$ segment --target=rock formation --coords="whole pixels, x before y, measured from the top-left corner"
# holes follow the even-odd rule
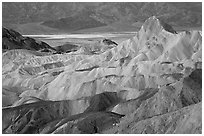
[[[117,43],[109,39],[103,39],[103,41],[102,42],[107,45],[119,45]]]
[[[82,48],[75,52],[60,54],[48,54],[29,50],[21,49],[10,50],[3,53],[2,69],[3,103],[3,111],[2,109],[3,120],[2,125],[3,133],[163,133],[202,133],[202,79],[202,36],[200,31],[186,31],[177,33],[173,28],[168,25],[163,23],[153,16],[146,20],[138,33],[132,38],[121,43],[116,46],[104,49],[96,54],[86,54]]]
[[[60,46],[55,47],[56,50],[58,54],[61,53],[65,53],[66,52],[67,53],[75,51],[77,51],[80,47],[76,45],[68,43],[65,44]]]
[[[36,51],[49,52],[53,52],[56,50],[44,42],[35,40],[35,39],[28,37],[24,37],[19,33],[11,29],[10,30],[3,27],[2,30],[2,48],[5,52],[5,50],[20,49],[24,49]]]

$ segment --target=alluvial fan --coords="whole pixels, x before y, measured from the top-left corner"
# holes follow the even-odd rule
[[[174,133],[202,133],[202,66],[202,38],[201,31],[194,30],[190,31],[177,32],[169,25],[159,20],[153,16],[146,20],[134,37],[113,46],[105,45],[96,53],[90,54],[82,47],[77,47],[74,51],[70,50],[59,54],[55,49],[43,43],[37,43],[32,39],[23,37],[19,33],[3,28],[3,47],[5,50],[3,54],[2,69],[2,97],[3,101],[2,120],[2,133],[104,133]]]

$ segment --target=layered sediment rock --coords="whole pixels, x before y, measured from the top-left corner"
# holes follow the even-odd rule
[[[178,33],[170,26],[160,21],[155,17],[150,17],[143,25],[138,33],[132,38],[117,45],[100,51],[96,54],[87,54],[80,50],[75,52],[60,54],[49,54],[25,50],[11,50],[3,53],[3,80],[2,84],[4,89],[3,92],[3,114],[5,121],[3,121],[4,126],[3,133],[201,133],[201,123],[202,81],[202,37],[200,31],[187,31]],[[43,125],[38,126],[28,123],[32,120],[32,117],[35,112],[40,114],[35,114],[34,118],[38,119]],[[28,105],[36,105],[38,109]],[[43,104],[45,104],[42,109],[39,109]],[[192,126],[187,124],[192,122]],[[16,123],[19,120],[20,125]]]

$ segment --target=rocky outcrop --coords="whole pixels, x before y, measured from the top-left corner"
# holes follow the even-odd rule
[[[24,37],[19,33],[11,29],[7,29],[3,27],[2,30],[2,48],[5,52],[6,50],[19,49],[25,49],[34,51],[49,52],[53,52],[56,50],[44,42],[40,41],[38,41],[29,37]]]
[[[171,112],[169,112],[165,114],[156,115],[137,122],[132,121],[128,123],[124,121],[130,121],[132,118],[128,120],[123,120],[123,125],[122,122],[120,127],[120,124],[114,128],[104,131],[104,133],[112,133],[119,134],[117,133],[130,134],[198,134],[202,133],[202,105],[203,104],[200,103],[193,105]]]
[[[132,38],[109,48],[97,51],[95,47],[90,48],[89,52],[94,48],[95,53],[89,54],[83,52],[87,52],[81,48],[75,52],[60,54],[49,54],[25,50],[13,50],[3,53],[3,73],[2,78],[3,94],[3,98],[4,133],[201,133],[201,121],[202,83],[202,39],[201,32],[196,30],[177,33],[169,26],[161,22],[155,17],[151,17],[144,23],[139,32]],[[37,118],[34,125],[29,123],[33,118]],[[100,49],[107,46],[99,44],[95,46],[103,46],[98,49]],[[34,107],[28,105],[35,105]],[[42,123],[40,126],[36,125]]]
[[[58,54],[59,53],[67,53],[77,51],[80,47],[79,46],[67,43],[66,44],[59,46],[55,47],[55,48]]]
[[[104,93],[96,95],[92,97],[81,98],[81,99],[70,101],[71,100],[55,101],[48,101],[50,100],[45,101],[34,97],[30,97],[29,99],[22,98],[19,102],[15,104],[15,107],[11,107],[3,108],[3,124],[2,128],[4,133],[41,133],[45,133],[45,131],[50,133],[54,130],[57,134],[63,130],[64,131],[61,125],[66,128],[66,132],[72,130],[73,128],[69,126],[65,126],[71,122],[69,121],[74,121],[74,124],[78,126],[82,133],[97,133],[109,125],[113,125],[116,120],[123,116],[118,114],[113,113],[109,113],[108,110],[110,108],[121,101],[121,98],[115,93],[108,92],[104,92]],[[54,123],[56,126],[52,128],[46,129],[50,123]]]
[[[116,45],[114,46],[119,45],[117,43],[109,39],[103,39],[102,42],[107,45]]]

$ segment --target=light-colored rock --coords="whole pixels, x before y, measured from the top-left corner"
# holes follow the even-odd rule
[[[81,133],[81,130],[76,129],[70,130],[70,127],[77,126],[77,119],[67,122],[61,127],[55,125],[62,120],[61,111],[65,111],[67,116],[73,116],[85,112],[96,111],[100,110],[104,112],[111,111],[119,114],[126,115],[115,125],[109,124],[112,129],[108,130],[109,133],[201,133],[200,127],[202,123],[198,120],[201,116],[200,104],[202,100],[201,95],[202,91],[202,87],[201,83],[202,79],[201,75],[202,71],[202,37],[201,32],[195,30],[176,33],[170,26],[164,24],[155,17],[151,17],[144,23],[139,32],[136,33],[134,37],[120,43],[116,46],[101,45],[101,43],[97,43],[93,47],[89,46],[82,48],[75,52],[60,54],[50,54],[24,50],[13,50],[3,53],[2,82],[3,88],[10,86],[8,90],[3,89],[3,106],[9,106],[12,112],[5,116],[5,109],[3,113],[5,117],[4,122],[4,128],[9,125],[11,126],[12,122],[9,118],[22,114],[12,109],[23,109],[30,105],[38,105],[42,101],[46,106],[52,103],[56,106],[60,106],[60,115],[61,119],[58,119],[52,106],[42,112],[42,118],[48,114],[47,112],[52,112],[56,120],[50,123],[49,121],[53,119],[49,115],[45,120],[47,119],[47,126],[43,127],[42,133],[48,132],[53,127],[57,128],[51,132],[56,133]],[[4,133],[28,132],[28,129],[22,131],[7,129]],[[28,122],[29,118],[21,118],[22,122]],[[30,110],[39,111],[31,106]],[[193,123],[194,127],[187,124]],[[106,131],[107,127],[106,129],[102,129],[105,134]],[[184,115],[189,117],[182,118]],[[157,125],[150,125],[153,123]],[[163,127],[160,125],[167,125]]]

